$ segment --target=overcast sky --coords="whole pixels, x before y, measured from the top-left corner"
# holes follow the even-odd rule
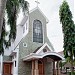
[[[59,8],[62,3],[63,0],[37,0],[40,2],[39,7],[41,10],[49,20],[49,23],[47,25],[47,34],[49,39],[53,45],[54,48],[56,52],[62,51],[63,49],[63,39],[62,26],[60,23],[59,16]],[[68,3],[70,7],[70,9],[74,17],[74,0],[66,0]],[[36,5],[35,0],[26,0],[28,1],[30,5],[29,9],[31,10],[37,6],[37,3]],[[18,24],[20,22],[19,20]]]

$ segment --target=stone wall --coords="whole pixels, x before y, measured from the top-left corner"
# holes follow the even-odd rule
[[[52,75],[53,73],[53,65],[52,61],[49,61],[45,60],[44,64],[44,68],[45,72],[44,70],[45,74],[46,75]]]

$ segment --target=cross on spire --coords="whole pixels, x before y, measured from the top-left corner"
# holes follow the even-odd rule
[[[37,8],[39,3],[40,5],[40,3],[38,0],[34,2],[38,3],[37,4]]]

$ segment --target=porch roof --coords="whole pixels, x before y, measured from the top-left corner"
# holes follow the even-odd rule
[[[62,67],[71,67],[71,66],[70,62],[68,62]],[[75,67],[75,64],[73,64],[73,67]]]
[[[45,57],[49,57],[54,60],[56,61],[60,60],[64,60],[64,57],[55,52],[44,52],[46,53],[42,54],[31,53],[23,58],[23,61],[30,61],[36,59],[44,58]]]
[[[3,63],[13,63],[13,61],[3,61]]]

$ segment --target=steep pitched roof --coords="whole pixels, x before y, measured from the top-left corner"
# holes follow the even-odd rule
[[[24,15],[24,17],[21,22],[20,25],[23,26],[26,22],[28,20],[28,16]]]
[[[38,9],[41,14],[43,15],[46,20],[47,24],[49,21],[47,17],[46,17],[39,7],[37,7],[35,8],[31,10],[30,10],[29,14]]]

